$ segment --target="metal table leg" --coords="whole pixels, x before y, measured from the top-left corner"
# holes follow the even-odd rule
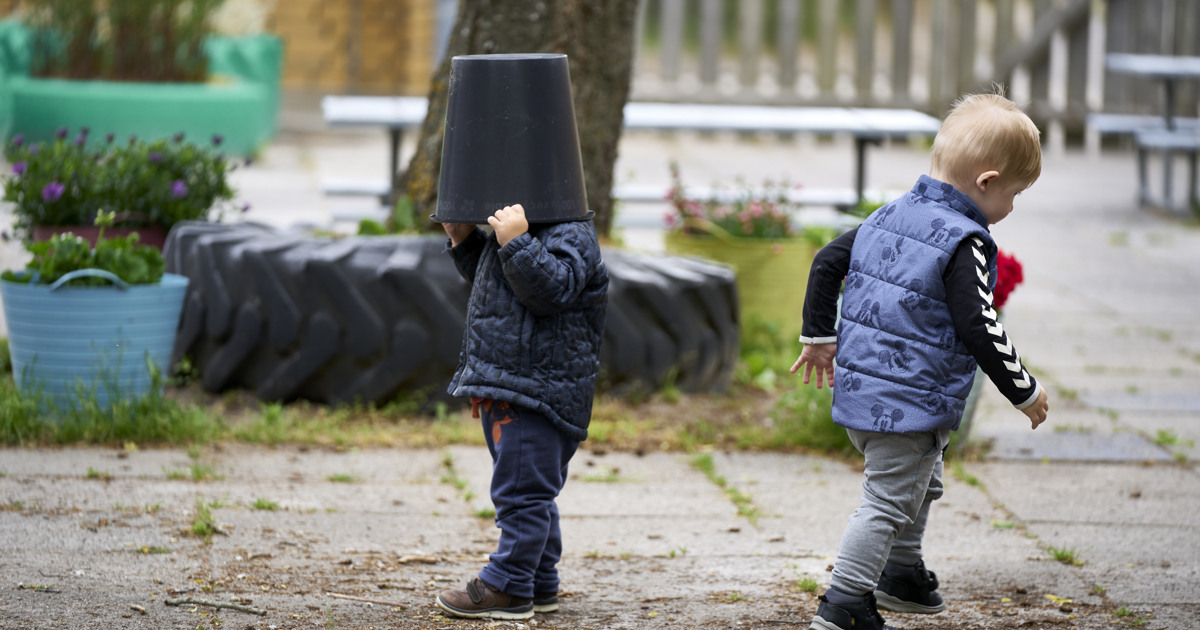
[[[1164,149],[1162,157],[1163,167],[1163,208],[1168,209],[1172,209],[1172,199],[1173,151],[1169,149]]]
[[[1186,213],[1190,215],[1197,213],[1197,183],[1198,153],[1195,149],[1188,152],[1188,181],[1187,204]]]
[[[882,138],[876,137],[864,137],[856,136],[855,140],[856,144],[855,198],[855,208],[859,206],[864,198],[865,182],[866,175],[865,171],[866,167],[866,147],[870,144],[882,144]]]
[[[1148,180],[1147,150],[1139,146],[1137,151],[1138,173],[1138,198],[1141,205],[1149,205]]]
[[[401,143],[403,135],[403,128],[397,127],[389,127],[390,143],[390,166],[388,178],[388,192],[386,197],[382,200],[387,206],[391,207],[395,202],[397,196],[394,188],[399,166],[399,155]]]

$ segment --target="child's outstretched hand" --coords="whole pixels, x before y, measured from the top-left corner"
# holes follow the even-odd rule
[[[1046,420],[1049,408],[1046,390],[1043,387],[1034,403],[1021,411],[1031,420],[1032,426],[1035,431],[1037,427]]]
[[[488,222],[494,230],[496,235],[498,244],[502,247],[515,238],[528,231],[528,225],[523,207],[519,204],[507,206],[496,212],[493,216],[488,218]]]
[[[794,374],[799,370],[801,365],[805,365],[803,384],[809,384],[812,371],[815,366],[817,370],[817,377],[816,388],[821,389],[826,378],[830,387],[834,387],[834,360],[836,356],[837,343],[825,343],[823,344],[806,344],[803,349],[797,361],[789,371]]]

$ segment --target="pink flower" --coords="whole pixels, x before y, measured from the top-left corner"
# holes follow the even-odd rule
[[[668,212],[664,214],[664,221],[668,227],[674,227],[676,223],[677,219],[675,213]]]

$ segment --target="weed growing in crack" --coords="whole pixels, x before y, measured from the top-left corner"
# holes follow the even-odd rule
[[[686,546],[681,545],[676,548],[669,551],[667,555],[668,558],[685,557],[688,552],[688,550]]]
[[[721,488],[737,509],[737,514],[747,519],[752,525],[757,526],[758,520],[762,514],[761,510],[753,504],[753,499],[751,495],[729,485],[725,478],[717,474],[715,464],[711,454],[706,453],[693,456],[690,461],[691,466],[702,473],[711,482]]]
[[[750,601],[749,599],[737,591],[729,592],[724,600],[731,603],[742,601]]]
[[[327,476],[327,481],[335,483],[356,483],[359,479],[354,475],[343,473],[338,473]]]
[[[960,481],[974,487],[983,489],[985,487],[978,478],[966,471],[963,463],[959,461],[955,461],[951,468],[953,476]]]
[[[474,517],[482,519],[494,519],[496,516],[496,512],[494,508],[490,506],[481,508],[474,512]]]
[[[113,475],[108,471],[99,471],[89,466],[86,473],[86,478],[95,480],[110,481],[113,479]]]
[[[582,476],[582,481],[592,483],[617,483],[623,481],[619,474],[619,469],[615,468],[601,468],[599,471]]]
[[[216,506],[216,504],[207,502],[201,497],[197,497],[195,505],[196,509],[195,514],[189,531],[194,535],[202,538],[205,544],[211,544],[213,535],[218,532],[211,514],[211,508]]]
[[[1078,557],[1082,554],[1074,548],[1067,548],[1065,545],[1061,547],[1051,546],[1047,546],[1047,551],[1056,561],[1073,566],[1080,566],[1084,563]]]
[[[811,576],[798,576],[798,577],[794,585],[795,590],[802,592],[815,592],[819,587],[817,580]]]
[[[256,510],[260,510],[273,511],[279,509],[279,504],[276,502],[265,498],[259,497],[254,502],[251,507]]]

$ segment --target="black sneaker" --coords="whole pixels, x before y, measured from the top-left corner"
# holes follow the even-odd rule
[[[836,605],[829,602],[823,594],[819,598],[821,602],[810,626],[810,630],[895,630],[887,625],[877,609],[875,598],[872,593],[865,594],[861,603]]]
[[[559,610],[558,595],[556,591],[551,593],[535,593],[532,602],[534,612],[543,613],[555,612]]]
[[[939,585],[935,573],[926,569],[922,560],[915,565],[913,572],[906,575],[890,576],[885,573],[881,576],[877,588],[874,592],[879,608],[893,612],[927,614],[936,614],[945,610],[945,604],[942,597],[936,591]]]

